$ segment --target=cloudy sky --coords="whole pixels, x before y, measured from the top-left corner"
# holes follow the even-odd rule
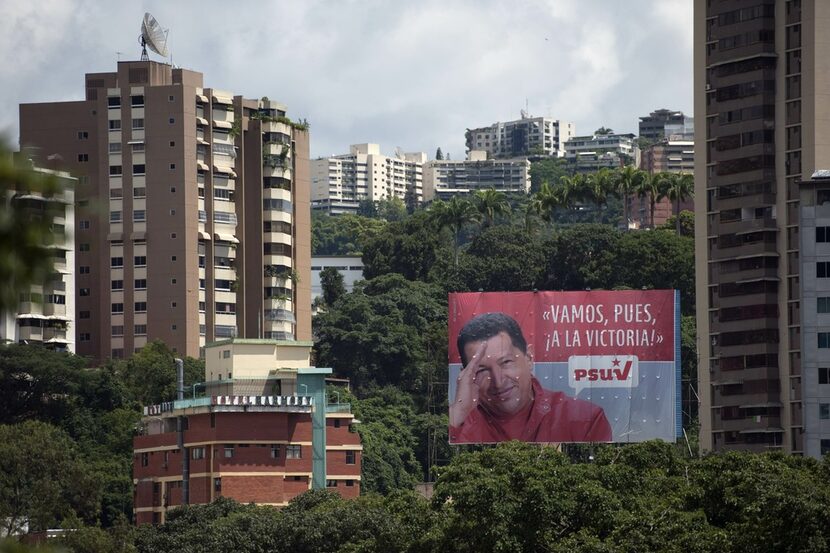
[[[0,131],[16,144],[18,103],[83,99],[83,73],[113,71],[118,59],[139,59],[140,49],[137,40],[144,11],[149,11],[168,29],[174,65],[204,72],[206,85],[254,98],[268,96],[287,104],[290,117],[310,120],[313,157],[346,152],[350,143],[375,142],[390,155],[397,146],[406,151],[426,151],[432,157],[438,146],[458,160],[464,156],[464,129],[517,118],[526,104],[533,116],[547,116],[575,122],[577,133],[588,133],[603,125],[621,132],[636,132],[638,117],[660,107],[692,112],[692,0],[383,0],[274,0],[200,1],[0,0],[0,13],[4,13],[4,32],[0,34],[0,69],[4,82],[0,114]]]

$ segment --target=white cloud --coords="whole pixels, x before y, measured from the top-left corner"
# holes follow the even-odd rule
[[[169,44],[176,64],[205,73],[205,84],[253,97],[268,96],[288,104],[290,115],[311,120],[313,156],[344,152],[351,142],[378,141],[388,153],[398,146],[408,151],[422,150],[432,154],[438,145],[458,158],[464,154],[464,129],[518,117],[527,100],[530,112],[576,122],[578,132],[589,132],[602,125],[622,131],[636,131],[637,117],[661,106],[691,111],[691,3],[687,0],[526,0],[510,3],[494,0],[424,0],[413,2],[315,0],[226,3],[215,0],[172,2],[153,0],[126,3],[97,0],[47,0],[28,4],[14,0],[0,0],[8,29],[0,38],[0,50],[14,53],[0,58],[0,69],[6,77],[6,102],[0,106],[0,128],[17,129],[17,103],[78,99],[83,96],[83,73],[114,70],[118,50],[124,59],[136,59],[141,51],[136,41],[144,11],[151,11],[170,32]]]

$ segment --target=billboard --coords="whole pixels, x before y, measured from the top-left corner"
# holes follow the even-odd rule
[[[515,439],[530,442],[638,442],[653,439],[673,441],[681,435],[680,388],[680,324],[679,293],[675,290],[625,290],[617,291],[450,293],[449,298],[449,443],[491,443]]]

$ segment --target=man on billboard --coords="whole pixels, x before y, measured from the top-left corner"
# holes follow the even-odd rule
[[[458,333],[457,344],[463,368],[458,378],[455,399],[449,409],[450,443],[491,443],[515,439],[527,442],[605,442],[612,440],[612,431],[603,409],[591,402],[570,397],[566,393],[544,389],[533,375],[532,346],[528,344],[517,322],[505,313],[492,312],[479,315],[469,320]]]

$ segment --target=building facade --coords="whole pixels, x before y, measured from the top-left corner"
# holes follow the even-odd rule
[[[205,343],[233,336],[310,340],[310,290],[308,282],[310,259],[308,132],[286,118],[285,106],[267,99],[249,100],[225,91],[203,87],[203,74],[151,61],[119,62],[117,72],[86,74],[84,101],[20,105],[20,145],[34,147],[42,159],[60,159],[63,167],[79,177],[76,235],[77,277],[77,353],[99,360],[130,355],[151,339],[160,339],[182,354],[197,357]]]
[[[574,164],[577,172],[582,173],[594,172],[602,168],[617,168],[627,165],[639,166],[640,160],[640,151],[633,134],[594,134],[583,136],[576,136],[565,142],[565,159]]]
[[[52,214],[52,227],[55,233],[55,241],[49,245],[54,265],[52,274],[46,281],[34,285],[26,292],[21,293],[17,312],[0,313],[0,341],[17,343],[40,344],[59,351],[75,352],[75,258],[74,243],[75,211],[74,192],[78,181],[65,172],[33,167],[31,169],[46,177],[56,179],[59,193],[49,198],[32,191],[12,191],[7,199],[15,208],[30,212],[37,218],[44,213]]]
[[[561,157],[565,154],[564,144],[575,135],[575,127],[573,123],[542,117],[531,117],[523,112],[519,120],[504,122],[497,122],[485,127],[467,130],[465,135],[467,151],[480,150],[485,151],[490,157],[511,158],[534,154]]]
[[[819,458],[830,453],[830,171],[822,170],[802,182],[800,189],[800,247],[799,251],[801,284],[801,367],[802,387],[801,394],[803,430],[802,439],[804,455]]]
[[[686,136],[691,137],[694,133],[694,121],[693,117],[687,116],[681,111],[676,111],[665,109],[659,109],[649,114],[648,116],[640,117],[639,126],[639,137],[654,142],[658,142],[664,139],[669,139],[676,136]]]
[[[669,139],[661,139],[645,148],[641,152],[640,168],[652,175],[660,173],[694,173],[694,143],[693,136],[685,137],[680,136],[681,140],[676,137]],[[666,197],[656,202],[652,222],[650,198],[639,198],[639,205],[634,211],[634,216],[638,218],[638,224],[641,228],[661,226],[675,213],[673,203]],[[694,211],[694,202],[692,198],[681,203],[680,210]]]
[[[393,157],[381,154],[379,144],[352,144],[349,154],[311,160],[311,197],[313,209],[333,214],[356,213],[362,201],[377,201],[395,198],[420,204],[424,200],[423,191],[423,166],[427,158],[425,153],[400,153]]]
[[[505,193],[528,193],[530,189],[530,162],[526,158],[518,159],[487,159],[487,153],[480,150],[469,151],[468,160],[430,160],[424,166],[424,196],[427,201],[437,198],[446,200],[456,195],[468,195],[480,190],[494,189]]]
[[[830,15],[830,3],[814,0],[737,0],[694,4],[695,82],[695,112],[706,116],[705,124],[696,126],[695,142],[696,224],[696,289],[699,350],[700,440],[702,450],[781,450],[797,454],[813,453],[805,443],[806,416],[805,393],[818,385],[805,370],[803,355],[803,313],[811,278],[800,258],[799,181],[816,169],[830,167],[830,115],[822,107],[830,98],[830,76],[822,67],[830,52],[825,22]]]
[[[209,379],[194,396],[144,408],[141,433],[133,441],[134,520],[136,524],[164,523],[168,510],[184,504],[205,504],[221,496],[245,503],[284,506],[294,497],[310,489],[330,489],[347,498],[357,497],[360,491],[362,447],[349,404],[331,403],[327,397],[325,378],[332,371],[308,366],[311,343],[232,339],[209,345],[206,349],[206,373]]]

